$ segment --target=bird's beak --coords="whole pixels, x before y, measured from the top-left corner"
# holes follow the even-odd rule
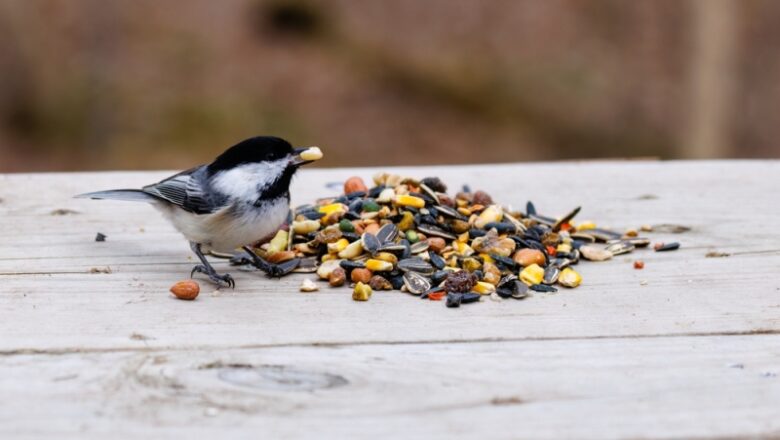
[[[307,147],[299,148],[295,149],[291,161],[292,164],[296,166],[301,166],[312,162],[320,159],[324,156],[322,152],[317,146]]]

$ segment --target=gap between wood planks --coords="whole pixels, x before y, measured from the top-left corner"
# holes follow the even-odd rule
[[[386,345],[420,345],[485,343],[506,342],[570,341],[605,340],[682,338],[689,337],[718,337],[780,335],[780,329],[755,329],[753,330],[718,332],[691,332],[672,334],[656,334],[652,335],[642,334],[633,335],[565,337],[480,338],[468,340],[449,340],[439,339],[408,341],[381,341],[335,342],[291,343],[265,344],[251,344],[232,346],[217,346],[213,345],[191,346],[133,347],[95,348],[30,349],[0,350],[0,356],[7,357],[21,355],[66,355],[82,353],[152,352],[173,351],[220,350],[244,350],[293,347],[307,348],[335,348],[357,346]],[[140,335],[139,341],[144,341],[144,336]]]

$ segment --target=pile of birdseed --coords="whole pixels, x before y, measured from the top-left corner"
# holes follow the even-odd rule
[[[494,202],[489,194],[464,188],[453,196],[447,195],[447,187],[439,178],[430,177],[419,180],[381,172],[373,177],[374,185],[370,190],[360,177],[352,177],[344,183],[344,194],[294,208],[289,228],[279,231],[271,241],[256,251],[271,263],[283,265],[294,272],[314,272],[333,287],[343,286],[350,280],[353,284],[353,300],[367,301],[375,290],[398,290],[429,300],[446,300],[447,308],[475,302],[484,297],[521,300],[529,296],[530,291],[555,292],[560,287],[577,288],[583,279],[574,268],[581,260],[604,261],[649,245],[650,241],[631,229],[622,233],[598,227],[591,222],[574,223],[579,208],[558,219],[538,214],[534,205],[529,201],[524,212],[511,211]],[[665,251],[680,248],[678,243],[656,244],[655,251]],[[318,285],[307,278],[301,286],[302,291],[319,290]],[[651,231],[651,227],[643,226],[640,231]]]

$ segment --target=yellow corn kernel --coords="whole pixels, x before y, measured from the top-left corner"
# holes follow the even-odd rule
[[[452,246],[456,253],[462,256],[469,256],[474,254],[474,250],[466,243],[458,241],[454,241]]]
[[[594,222],[590,221],[582,221],[584,222],[580,223],[576,226],[576,230],[579,231],[583,231],[587,230],[594,229],[596,228],[596,224]]]
[[[494,285],[487,282],[482,281],[478,281],[472,289],[474,293],[478,293],[483,295],[487,295],[493,292],[495,292],[496,288]]]
[[[377,272],[391,271],[393,268],[393,264],[389,262],[376,259],[370,259],[365,262],[366,268],[372,271]]]
[[[340,239],[332,243],[327,244],[327,248],[329,253],[338,253],[346,248],[349,244],[348,240],[343,238]]]
[[[563,286],[567,287],[574,288],[580,285],[582,281],[581,276],[577,272],[570,268],[565,268],[560,274],[558,279],[558,283]]]
[[[352,299],[356,301],[368,301],[371,296],[372,292],[371,287],[359,281],[355,286],[353,292]]]
[[[404,211],[402,215],[403,215],[402,219],[398,222],[397,226],[400,231],[405,231],[413,227],[414,227],[414,215],[408,211]]]
[[[457,210],[460,214],[467,217],[471,215],[472,214],[471,210],[465,207],[459,207]]]
[[[537,264],[531,264],[523,269],[520,274],[520,280],[524,283],[530,286],[538,284],[542,281],[544,274],[544,269]]]
[[[556,253],[569,253],[573,250],[570,244],[562,243],[558,245],[556,249]]]
[[[397,264],[398,260],[397,256],[391,253],[387,252],[378,252],[374,257],[374,259],[389,262],[392,264]]]
[[[468,243],[469,239],[469,232],[467,231],[457,236],[457,242]]]
[[[328,215],[334,213],[347,212],[348,209],[347,206],[341,203],[333,203],[318,207],[318,211],[323,214]]]
[[[483,260],[486,263],[491,263],[491,264],[495,263],[495,261],[489,254],[485,253],[480,253],[479,255]]]
[[[402,206],[410,206],[419,209],[423,208],[425,205],[425,200],[421,198],[413,196],[407,195],[397,195],[394,199],[394,204]]]
[[[351,259],[355,258],[359,256],[363,253],[363,249],[360,240],[357,240],[351,243],[350,243],[344,248],[340,251],[338,253],[339,258],[346,259]]]
[[[288,232],[283,230],[279,230],[269,244],[268,250],[268,254],[272,254],[279,251],[286,250],[288,241]]]
[[[339,259],[340,258],[336,255],[330,254],[326,254],[321,257],[321,262],[325,262],[327,261]]]
[[[495,205],[490,205],[481,212],[474,223],[477,228],[481,229],[485,227],[488,223],[495,222],[500,222],[503,217],[503,210],[499,206]]]
[[[480,269],[482,265],[479,261],[474,258],[465,258],[462,262],[462,268],[467,271],[469,272],[473,272]]]

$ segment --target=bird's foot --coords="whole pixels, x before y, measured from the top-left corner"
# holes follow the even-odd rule
[[[235,282],[230,274],[221,275],[212,269],[203,265],[197,265],[193,267],[191,273],[191,277],[196,273],[202,273],[207,275],[211,281],[221,287],[224,282],[228,287],[235,288]]]

